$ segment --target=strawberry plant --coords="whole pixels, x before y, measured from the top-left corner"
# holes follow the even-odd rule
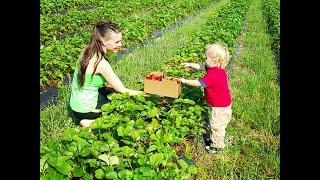
[[[188,165],[184,160],[180,160],[172,147],[182,142],[184,138],[200,137],[205,132],[202,128],[203,114],[204,110],[193,101],[188,99],[165,100],[171,102],[166,104],[161,103],[164,99],[156,97],[146,98],[142,96],[131,97],[127,94],[113,94],[109,96],[110,102],[102,106],[102,117],[97,119],[92,125],[92,134],[85,129],[73,128],[65,131],[63,139],[58,143],[50,142],[45,146],[41,146],[41,179],[59,178],[62,179],[80,177],[84,179],[90,179],[94,178],[99,179],[111,178],[120,179],[141,179],[186,178],[190,178],[198,171],[194,165]]]
[[[263,3],[263,12],[265,16],[266,20],[268,24],[268,30],[271,36],[272,40],[272,47],[275,52],[280,49],[280,1],[278,0],[267,0],[269,1],[264,0]]]
[[[44,20],[40,21],[41,26],[41,41],[42,45],[40,50],[41,68],[45,68],[45,70],[41,71],[41,77],[47,77],[40,79],[41,89],[46,89],[46,87],[52,85],[51,81],[61,81],[61,79],[55,72],[59,70],[64,74],[69,73],[74,68],[74,64],[79,55],[82,48],[83,48],[90,38],[91,26],[86,26],[85,22],[93,22],[97,20],[109,19],[106,17],[113,17],[112,21],[119,22],[120,27],[123,31],[123,47],[127,47],[143,41],[150,37],[155,29],[159,29],[173,23],[178,19],[182,18],[206,5],[212,1],[208,0],[204,0],[196,1],[192,0],[186,1],[178,1],[166,0],[164,4],[159,0],[155,1],[147,1],[124,3],[123,6],[118,6],[121,5],[116,3],[112,4],[108,3],[103,7],[107,9],[99,11],[90,10],[90,12],[98,12],[92,14],[92,17],[81,11],[70,12],[68,16],[56,15],[57,19],[52,17],[40,16]],[[62,39],[58,40],[56,38],[56,33],[60,34],[72,30],[72,36],[66,36]],[[62,68],[53,66],[49,62],[63,62],[67,67]],[[127,9],[135,10],[128,17]],[[159,16],[165,17],[160,20]],[[138,14],[138,10],[143,10]],[[153,8],[153,5],[159,8]],[[80,20],[83,16],[84,20]],[[162,20],[164,22],[157,23]],[[61,27],[61,31],[57,29]]]

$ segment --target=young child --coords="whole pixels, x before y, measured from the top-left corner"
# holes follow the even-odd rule
[[[204,89],[204,98],[209,106],[211,107],[211,117],[209,121],[210,125],[211,137],[212,142],[210,146],[206,146],[206,149],[214,153],[222,150],[225,146],[224,141],[226,130],[227,124],[230,122],[232,113],[231,104],[232,100],[230,91],[228,85],[228,78],[226,73],[225,68],[228,63],[229,59],[229,53],[227,48],[219,44],[210,44],[205,47],[206,60],[205,64],[187,63],[181,63],[182,66],[191,68],[199,70],[206,70],[206,74],[201,79],[197,80],[187,80],[183,78],[179,78],[181,82],[192,86],[202,86]]]

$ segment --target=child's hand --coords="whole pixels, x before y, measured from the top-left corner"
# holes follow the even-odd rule
[[[181,63],[182,66],[186,68],[191,68],[192,72],[196,72],[195,71],[200,69],[201,67],[201,65],[196,63]]]
[[[193,68],[191,64],[192,63],[181,63],[182,66],[186,68],[191,67],[189,68]]]

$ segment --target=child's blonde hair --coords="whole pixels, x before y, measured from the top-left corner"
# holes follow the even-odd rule
[[[216,43],[214,44],[209,44],[205,46],[205,50],[208,56],[214,61],[220,64],[221,67],[225,68],[227,65],[229,61],[229,53],[228,48],[220,44]]]

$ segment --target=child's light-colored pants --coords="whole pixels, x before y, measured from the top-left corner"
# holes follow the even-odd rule
[[[232,113],[231,105],[230,105],[226,107],[212,107],[211,112],[210,124],[211,134],[212,146],[218,148],[224,148],[225,146],[224,141],[226,132],[226,128],[231,119]]]

